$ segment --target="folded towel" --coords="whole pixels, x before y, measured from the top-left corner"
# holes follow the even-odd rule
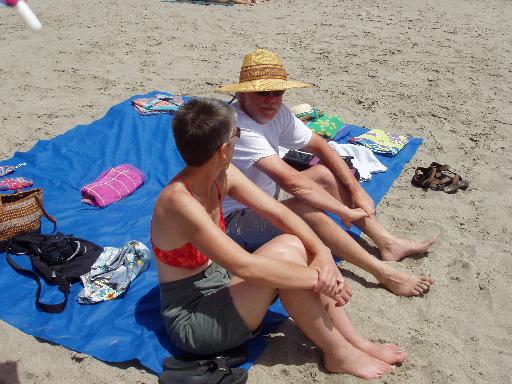
[[[81,190],[82,202],[103,208],[131,194],[144,183],[145,177],[142,171],[135,167],[129,164],[122,164],[108,169],[104,172],[93,182],[84,186]]]
[[[379,129],[373,129],[363,134],[349,139],[349,143],[362,145],[367,147],[375,153],[385,156],[395,156],[408,142],[408,136],[404,136],[385,132]]]
[[[351,144],[340,144],[330,140],[329,145],[335,149],[340,156],[352,156],[353,158],[352,162],[354,166],[359,172],[361,181],[371,181],[371,173],[383,172],[387,171],[387,167],[382,164],[368,148]]]
[[[336,135],[339,130],[344,126],[344,124],[340,117],[336,115],[325,114],[309,122],[307,126],[312,130],[319,135],[327,138],[332,140]]]

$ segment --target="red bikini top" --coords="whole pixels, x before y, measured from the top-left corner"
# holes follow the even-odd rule
[[[163,250],[154,245],[151,239],[152,248],[156,257],[165,264],[176,267],[193,269],[201,266],[208,262],[209,258],[197,249],[190,243],[188,243],[178,248],[171,250]],[[225,229],[225,225],[222,208],[222,206],[220,203],[220,211],[219,226],[223,232]],[[215,184],[219,200],[219,204],[221,201],[221,192],[216,182]],[[193,193],[184,178],[180,178],[189,192]]]

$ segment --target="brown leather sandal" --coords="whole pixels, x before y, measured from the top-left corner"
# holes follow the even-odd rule
[[[427,188],[448,193],[456,193],[459,189],[464,190],[468,188],[469,182],[465,180],[458,174],[450,170],[448,165],[442,165],[436,162],[432,162],[428,168],[419,167],[415,169],[415,174],[410,182],[415,186],[426,189]]]

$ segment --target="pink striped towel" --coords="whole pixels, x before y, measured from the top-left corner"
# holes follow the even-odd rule
[[[103,208],[129,195],[144,183],[145,177],[143,172],[137,168],[129,164],[122,164],[115,167],[107,169],[93,182],[84,186],[81,190],[82,202]]]

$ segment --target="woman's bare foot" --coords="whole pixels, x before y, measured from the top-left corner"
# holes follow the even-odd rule
[[[343,224],[348,228],[350,228],[353,222],[368,216],[368,215],[364,210],[360,208],[355,208],[357,209],[347,209],[347,212],[343,215],[342,220]]]
[[[375,343],[368,341],[362,346],[355,346],[370,355],[391,365],[400,364],[404,362],[407,357],[406,353],[401,350],[400,347],[394,344],[386,343]]]
[[[427,240],[421,241],[415,241],[398,237],[394,237],[387,241],[384,245],[380,247],[380,251],[382,260],[389,261],[398,261],[406,257],[414,254],[418,254],[426,252],[437,240],[437,238],[432,238]]]
[[[393,366],[379,359],[375,358],[360,350],[352,346],[343,348],[343,351],[337,354],[324,354],[324,366],[327,371],[334,373],[346,373],[365,379],[375,379],[383,376],[394,368]]]
[[[392,292],[400,296],[418,296],[427,292],[434,280],[431,277],[422,275],[418,276],[405,273],[396,270],[384,263],[382,263],[382,271],[375,276],[379,282]]]

